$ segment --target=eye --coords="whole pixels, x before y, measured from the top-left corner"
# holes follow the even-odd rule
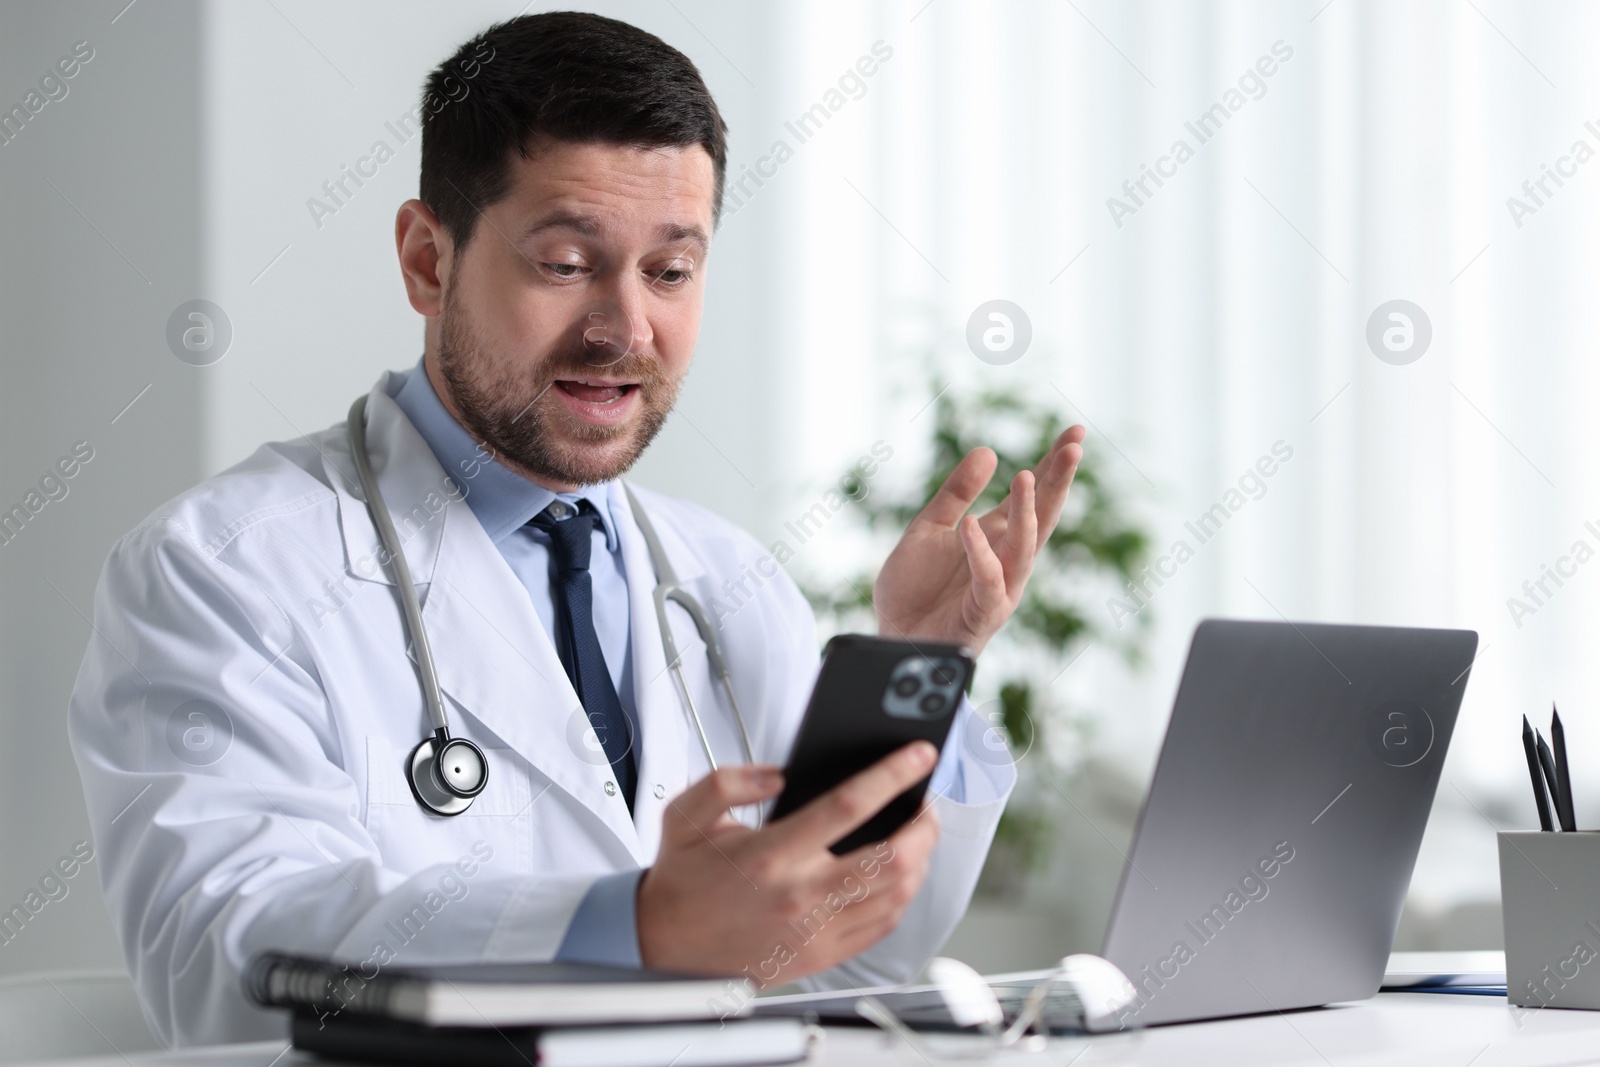
[[[653,281],[666,288],[674,288],[681,287],[689,282],[693,276],[692,269],[681,267],[674,267],[650,272]]]
[[[541,265],[551,274],[559,280],[573,280],[581,277],[586,268],[578,264],[563,262],[547,262]]]
[[[693,258],[681,254],[673,257],[666,266],[646,272],[653,284],[662,288],[671,289],[683,287],[693,280],[695,263]]]

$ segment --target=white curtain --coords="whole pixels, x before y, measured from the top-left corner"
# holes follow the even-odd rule
[[[1561,704],[1573,746],[1580,818],[1599,819],[1600,731],[1600,671],[1587,650],[1599,640],[1600,566],[1568,558],[1579,540],[1600,551],[1594,404],[1592,323],[1600,133],[1591,53],[1600,10],[1580,4],[1495,2],[1128,3],[912,1],[787,5],[777,30],[800,58],[751,77],[782,77],[768,129],[739,131],[730,181],[747,166],[766,174],[723,227],[770,226],[783,237],[770,249],[772,282],[792,310],[766,340],[785,366],[786,461],[796,509],[878,438],[915,466],[928,369],[954,390],[1000,387],[1047,399],[1091,426],[1091,458],[1138,503],[1159,555],[1184,540],[1196,552],[1153,594],[1149,667],[1132,673],[1111,655],[1088,654],[1057,683],[1099,714],[1103,752],[1148,775],[1193,624],[1208,615],[1475,628],[1482,641],[1413,886],[1413,907],[1497,897],[1493,828],[1529,827],[1534,819],[1518,737],[1521,713],[1546,721],[1552,698]],[[969,312],[994,297],[1018,303],[1032,320],[1032,348],[1008,367],[979,362],[963,341]],[[1393,299],[1417,305],[1432,334],[1413,362],[1384,362],[1367,343],[1368,317]],[[1243,504],[1204,545],[1187,529],[1277,447],[1274,474],[1244,481]],[[876,48],[891,53],[868,78],[844,77]],[[792,123],[820,102],[829,115],[807,128]],[[1545,564],[1571,573],[1535,591]],[[762,163],[783,140],[793,156]]]

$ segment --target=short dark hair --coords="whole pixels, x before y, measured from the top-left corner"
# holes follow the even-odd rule
[[[507,196],[511,183],[512,153],[530,159],[542,139],[646,148],[703,146],[714,164],[713,218],[720,219],[727,155],[726,124],[696,67],[684,54],[653,35],[627,23],[588,13],[564,11],[522,16],[494,25],[465,43],[429,75],[423,90],[420,198],[436,214],[459,248],[471,238],[479,212]]]

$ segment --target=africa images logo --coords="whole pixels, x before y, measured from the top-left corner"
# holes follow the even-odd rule
[[[181,704],[169,715],[165,732],[168,748],[179,760],[191,766],[204,767],[218,762],[229,751],[234,734],[233,723],[225,711],[214,703],[201,699],[196,699]]]
[[[1389,701],[1368,712],[1366,736],[1369,747],[1385,765],[1398,768],[1411,767],[1423,761],[1431,752],[1435,738],[1434,724],[1426,709],[1413,703],[1402,701]]]
[[[1377,358],[1386,363],[1399,366],[1416,362],[1425,354],[1431,344],[1432,334],[1431,322],[1425,311],[1413,301],[1395,298],[1379,305],[1371,314],[1366,325],[1365,336],[1369,348]]]

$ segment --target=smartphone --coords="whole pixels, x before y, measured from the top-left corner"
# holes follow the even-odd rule
[[[969,689],[974,667],[973,653],[959,645],[922,641],[915,642],[860,635],[839,635],[825,645],[823,661],[785,771],[785,785],[768,818],[778,820],[912,741],[925,739],[941,751],[964,693]],[[870,820],[829,847],[837,856],[887,837],[916,815],[932,773],[894,799]]]

